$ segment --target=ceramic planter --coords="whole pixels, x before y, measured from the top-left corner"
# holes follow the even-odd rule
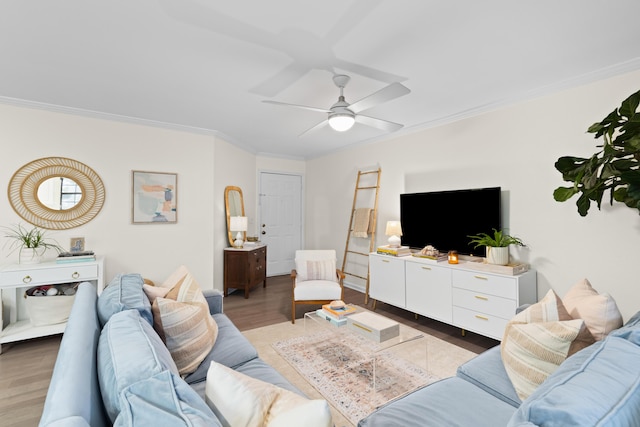
[[[509,247],[494,247],[486,246],[486,259],[487,263],[491,264],[500,265],[507,265],[509,262]]]

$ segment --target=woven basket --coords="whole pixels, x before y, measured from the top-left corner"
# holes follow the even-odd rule
[[[46,287],[41,286],[28,289],[25,293],[27,311],[30,319],[30,323],[34,326],[41,326],[62,323],[67,321],[73,304],[75,300],[75,292],[71,295],[65,295],[64,290],[75,285],[54,285]],[[54,287],[58,290],[58,295],[52,296],[47,296],[33,295],[44,288],[45,288]]]

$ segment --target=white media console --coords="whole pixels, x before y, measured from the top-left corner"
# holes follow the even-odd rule
[[[463,260],[458,264],[449,264],[445,261],[436,263],[432,261],[412,256],[398,257],[371,253],[369,266],[370,270],[369,296],[377,301],[381,301],[442,322],[498,340],[502,339],[504,329],[507,323],[514,315],[519,305],[537,302],[537,291],[536,272],[531,270],[516,276],[483,272],[469,268]]]

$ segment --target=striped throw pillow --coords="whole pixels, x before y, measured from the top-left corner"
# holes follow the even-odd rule
[[[165,298],[160,297],[156,298],[152,306],[154,321],[154,328],[158,333],[165,343],[175,362],[180,375],[184,376],[196,370],[212,349],[218,334],[218,326],[210,314],[206,300],[198,284],[188,271],[167,294]]]

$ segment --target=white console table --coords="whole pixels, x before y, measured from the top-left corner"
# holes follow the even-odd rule
[[[104,287],[104,263],[102,258],[95,261],[59,264],[54,261],[37,264],[13,264],[0,267],[0,354],[2,344],[39,337],[63,333],[67,322],[52,325],[38,326],[31,326],[23,296],[26,289],[39,285],[73,283],[87,281],[95,283],[99,294]]]
[[[381,301],[442,322],[498,340],[502,339],[504,329],[507,323],[515,314],[516,309],[519,305],[537,302],[537,284],[535,271],[531,270],[516,276],[483,272],[469,268],[463,260],[458,264],[449,264],[445,261],[438,263],[412,256],[396,257],[370,253],[370,281],[369,296],[377,301]]]

